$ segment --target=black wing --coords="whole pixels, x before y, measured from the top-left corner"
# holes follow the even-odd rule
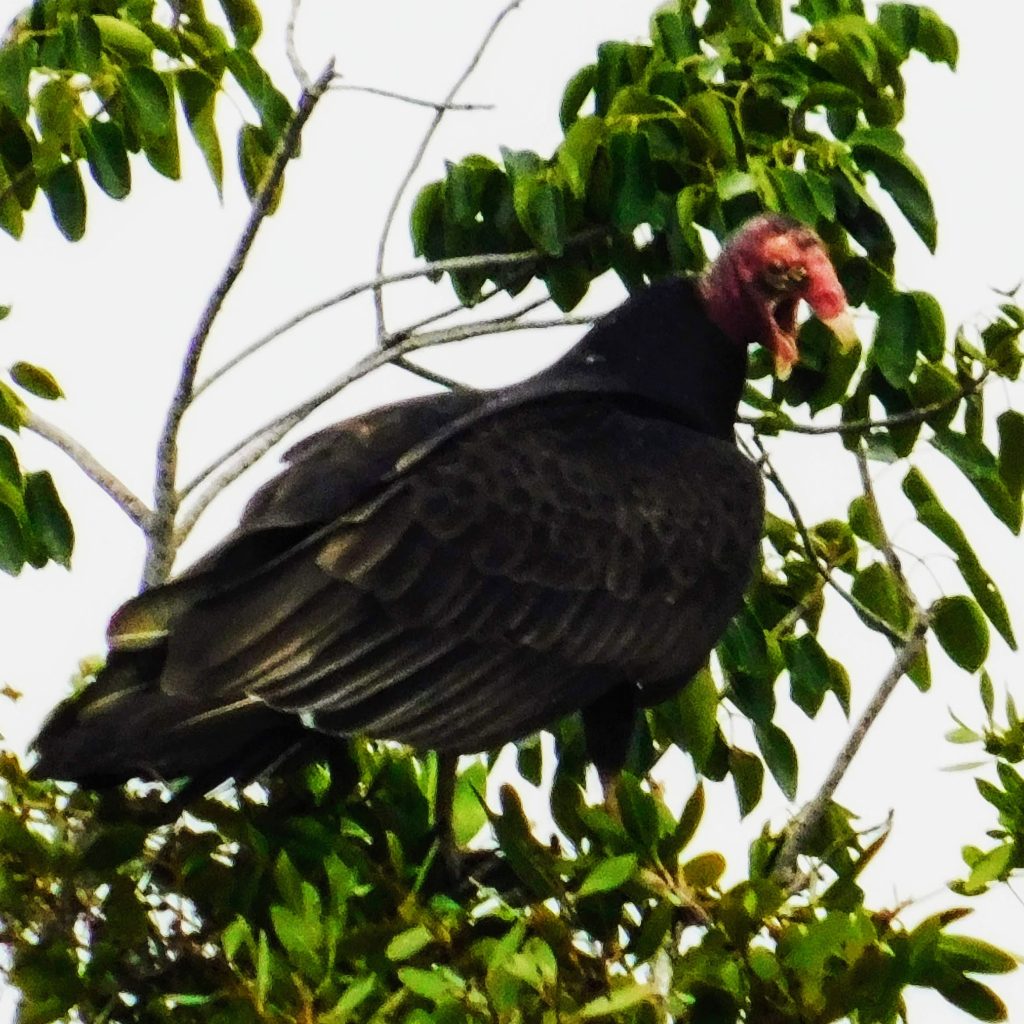
[[[681,686],[703,661],[740,603],[758,543],[762,517],[760,484],[755,469],[732,446],[662,419],[651,419],[607,398],[563,396],[508,409],[477,420],[446,440],[397,459],[412,421],[420,420],[430,401],[382,410],[394,450],[375,436],[374,415],[355,422],[367,437],[363,463],[344,442],[352,422],[329,445],[322,437],[299,451],[292,466],[254,498],[237,534],[179,581],[129,602],[111,623],[112,664],[149,661],[128,687],[110,682],[100,686],[103,714],[123,716],[122,751],[102,755],[167,777],[196,770],[175,764],[175,748],[200,751],[188,738],[245,723],[245,749],[257,742],[260,725],[291,737],[295,716],[318,730],[345,735],[362,733],[444,751],[465,752],[493,747],[550,723],[627,681],[662,695],[669,679]],[[133,736],[132,709],[160,705],[160,741]],[[75,764],[44,729],[38,745],[48,775]],[[448,422],[468,406],[447,395],[436,419]],[[75,717],[80,725],[90,717],[88,691]],[[231,738],[220,744],[217,756],[230,759]]]

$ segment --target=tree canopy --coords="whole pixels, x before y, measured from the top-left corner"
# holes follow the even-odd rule
[[[463,762],[455,793],[456,835],[501,853],[481,882],[454,886],[439,863],[433,824],[438,762],[386,745],[358,741],[244,792],[217,792],[167,823],[164,786],[101,794],[29,780],[13,751],[0,754],[0,967],[23,996],[18,1020],[324,1021],[531,1020],[887,1022],[901,1019],[907,986],[931,988],[976,1020],[1005,1020],[1006,1009],[984,978],[1015,967],[1012,955],[952,928],[977,896],[1024,864],[1024,725],[985,669],[993,642],[1016,648],[1015,628],[999,589],[1008,567],[984,566],[950,496],[925,477],[923,452],[946,460],[1008,539],[1020,534],[1024,485],[1024,417],[988,384],[1019,378],[1024,311],[1009,294],[980,326],[947,327],[940,297],[898,287],[891,215],[902,217],[931,250],[939,230],[925,175],[904,148],[905,64],[914,58],[957,66],[957,37],[930,8],[888,2],[867,13],[859,0],[673,2],[653,13],[646,42],[605,41],[582,69],[569,68],[557,112],[563,138],[554,150],[450,154],[444,177],[418,189],[408,224],[421,275],[452,289],[460,310],[526,293],[510,314],[445,322],[453,308],[397,330],[386,319],[385,243],[435,130],[459,102],[458,90],[517,2],[503,9],[436,114],[383,226],[373,278],[331,301],[368,294],[375,308],[377,350],[330,383],[309,379],[309,397],[219,454],[190,482],[177,473],[180,420],[200,389],[196,374],[207,336],[267,217],[288,217],[288,168],[322,96],[337,85],[333,67],[307,72],[291,36],[262,42],[288,50],[300,91],[294,104],[255,51],[263,26],[254,1],[38,0],[13,22],[0,50],[0,226],[13,237],[47,211],[69,242],[83,238],[97,191],[122,200],[140,174],[181,175],[180,148],[191,135],[218,191],[237,172],[252,200],[251,215],[188,343],[154,462],[153,498],[142,500],[38,410],[61,396],[60,369],[19,360],[0,387],[0,567],[9,573],[73,559],[75,507],[65,508],[48,471],[22,466],[22,431],[49,438],[106,491],[146,538],[145,582],[165,580],[181,544],[215,496],[336,393],[374,368],[459,339],[574,318],[530,316],[544,299],[570,315],[597,278],[611,271],[630,291],[672,273],[699,271],[713,242],[761,210],[784,212],[814,227],[827,243],[850,300],[873,326],[861,347],[844,354],[828,331],[810,321],[800,335],[801,362],[786,382],[774,380],[767,355],[753,352],[739,440],[763,468],[770,496],[760,573],[712,661],[679,695],[652,711],[617,791],[618,814],[588,801],[580,723],[562,721],[551,744],[525,740],[493,806],[482,799],[497,752]],[[994,774],[977,782],[994,815],[988,836],[964,836],[964,868],[945,909],[909,929],[894,906],[869,906],[857,879],[887,838],[831,799],[864,731],[901,678],[926,691],[942,657],[975,680],[978,719],[956,726],[953,741],[980,746]],[[852,689],[871,688],[830,651],[821,624],[843,608],[892,647],[892,666],[816,798],[783,829],[769,828],[730,861],[746,862],[743,881],[725,884],[725,856],[690,848],[708,796],[700,783],[675,815],[649,771],[669,749],[685,751],[700,778],[732,781],[738,815],[756,814],[767,778],[795,798],[800,754],[780,722],[782,706],[814,719],[829,699],[850,710]],[[836,435],[862,482],[862,493],[827,519],[810,522],[771,457],[776,437],[794,434],[812,459]],[[910,514],[956,565],[956,589],[935,595],[910,577],[892,527]],[[238,172],[228,170],[219,104],[239,92],[249,103],[234,139]],[[536,829],[521,783],[539,785],[556,833]],[[901,494],[881,497],[873,480],[879,464],[899,467]]]

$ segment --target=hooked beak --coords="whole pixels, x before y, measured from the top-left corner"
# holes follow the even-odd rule
[[[820,317],[822,323],[831,330],[839,342],[841,351],[845,354],[849,352],[858,340],[855,326],[852,315],[848,307],[844,307],[838,314],[830,318]]]

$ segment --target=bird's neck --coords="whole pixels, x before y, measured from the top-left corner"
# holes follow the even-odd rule
[[[570,355],[622,384],[625,392],[657,405],[669,415],[692,428],[723,439],[731,439],[747,369],[746,347],[726,335],[713,319],[695,281],[673,277],[634,295],[595,326]]]

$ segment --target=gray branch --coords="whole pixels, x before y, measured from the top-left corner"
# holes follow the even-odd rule
[[[808,560],[825,582],[830,587],[860,615],[872,628],[886,636],[895,645],[902,644],[907,640],[875,613],[835,581],[831,567],[822,563],[817,554],[808,529],[802,518],[795,500],[773,465],[766,449],[759,437],[755,434],[753,442],[760,454],[760,463],[765,476],[773,486],[786,505],[799,535]]]
[[[362,93],[398,101],[410,105],[429,108],[439,112],[457,111],[477,111],[494,109],[492,104],[466,103],[458,103],[428,100],[377,87],[354,84],[335,80],[331,87],[331,91],[346,91]]]
[[[386,214],[378,246],[374,271],[378,277],[382,276],[388,239],[399,207],[412,180],[421,164],[432,139],[450,106],[454,101],[461,88],[478,65],[492,39],[506,17],[521,4],[522,0],[511,0],[498,14],[489,27],[472,58],[445,97],[442,106],[438,107],[398,187]],[[373,288],[373,294],[378,344],[383,344],[386,333],[382,287]]]
[[[928,618],[923,614],[914,624],[910,636],[898,650],[892,665],[859,719],[814,798],[802,809],[788,827],[773,870],[773,878],[781,885],[793,891],[800,887],[801,879],[797,869],[797,861],[814,832],[822,822],[833,796],[870,729],[887,702],[899,681],[924,648],[928,624]]]
[[[285,413],[279,415],[240,441],[199,474],[188,486],[192,491],[203,481],[212,477],[208,486],[182,517],[175,534],[175,543],[180,544],[188,535],[210,503],[227,487],[254,465],[289,433],[320,407],[352,383],[373,371],[410,353],[428,347],[513,331],[591,324],[595,317],[566,317],[548,320],[518,321],[519,312],[499,319],[452,326],[444,329],[395,339],[388,347],[376,350],[360,360],[344,374],[302,403]],[[213,476],[222,465],[224,470]]]
[[[341,304],[361,294],[389,285],[455,270],[484,268],[518,264],[537,259],[541,256],[536,249],[511,253],[496,253],[452,258],[425,263],[408,270],[378,276],[350,287],[301,311],[255,341],[226,362],[203,381],[196,385],[192,394],[193,400],[231,370],[298,325],[318,314]],[[595,238],[594,232],[587,232],[570,241],[569,245]],[[459,306],[436,316],[451,315],[465,307]],[[187,493],[190,488],[186,487],[183,493]]]
[[[33,410],[26,408],[22,414],[22,427],[50,442],[61,451],[91,480],[107,494],[132,522],[144,531],[148,530],[152,514],[150,510],[120,479],[104,466],[82,445],[58,427],[41,416]]]
[[[191,401],[199,360],[210,332],[227,296],[242,270],[257,233],[266,216],[287,164],[295,154],[303,128],[334,75],[334,62],[330,62],[309,90],[304,90],[299,100],[296,112],[279,141],[270,167],[254,199],[250,214],[220,280],[208,299],[189,344],[158,446],[153,515],[148,532],[148,550],[143,575],[143,586],[150,586],[167,578],[174,556],[174,525],[178,504],[176,485],[178,433],[183,416]]]

